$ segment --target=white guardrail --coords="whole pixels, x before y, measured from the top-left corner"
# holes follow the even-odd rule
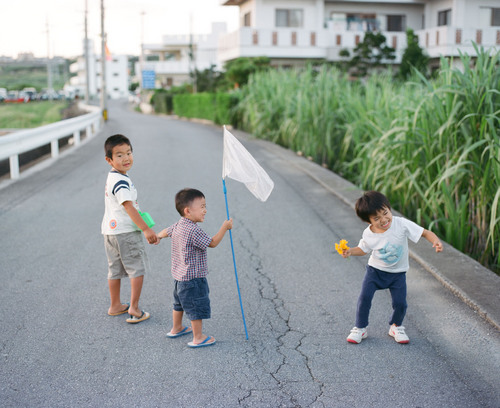
[[[60,121],[52,124],[31,129],[23,130],[19,131],[0,137],[0,161],[9,158],[11,179],[16,179],[20,177],[19,162],[19,155],[50,143],[51,147],[51,157],[56,159],[59,155],[59,139],[73,135],[73,146],[78,147],[81,143],[81,132],[85,131],[87,141],[96,134],[100,127],[102,117],[100,107],[80,104],[80,109],[91,112],[80,116]]]

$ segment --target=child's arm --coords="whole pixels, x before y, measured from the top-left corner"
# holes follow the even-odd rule
[[[155,232],[150,228],[148,226],[142,218],[136,209],[131,201],[126,201],[122,203],[127,213],[135,224],[141,229],[144,234],[147,241],[151,244],[155,244],[158,242],[158,238]]]
[[[435,233],[426,229],[425,228],[423,234],[422,232],[422,237],[423,237],[431,243],[436,252],[440,252],[443,250],[443,246],[441,242]]]
[[[347,258],[350,256],[362,256],[367,254],[358,247],[353,247],[345,250],[344,249],[342,254],[343,258]]]
[[[160,233],[157,234],[159,239],[166,238],[168,237],[167,229],[162,230]]]
[[[213,237],[211,242],[208,247],[214,248],[221,242],[227,230],[228,230],[232,229],[233,223],[232,218],[224,221],[220,229],[217,234]]]

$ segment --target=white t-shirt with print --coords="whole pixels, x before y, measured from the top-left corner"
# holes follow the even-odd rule
[[[364,231],[362,237],[358,245],[361,250],[366,253],[372,252],[368,261],[368,265],[383,271],[392,273],[405,272],[409,269],[408,242],[408,238],[416,243],[422,235],[424,228],[411,221],[401,217],[394,216],[390,228],[386,231],[382,233],[374,233],[368,226]]]
[[[137,191],[129,176],[120,173],[115,170],[111,170],[108,175],[105,188],[105,211],[101,226],[101,231],[103,235],[114,235],[136,231],[140,231],[139,227],[133,222],[122,204],[126,201],[131,201],[136,209],[139,211],[139,206],[137,202]]]

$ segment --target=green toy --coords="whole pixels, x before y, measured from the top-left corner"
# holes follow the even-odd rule
[[[143,219],[149,228],[152,228],[155,224],[154,220],[152,218],[149,213],[139,211],[139,214]]]

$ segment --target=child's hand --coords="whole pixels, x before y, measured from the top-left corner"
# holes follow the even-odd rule
[[[443,246],[441,242],[435,233],[426,229],[423,230],[422,237],[423,237],[429,241],[432,245],[436,252],[442,252],[443,248]]]
[[[165,229],[163,230],[159,233],[157,235],[159,239],[166,238],[168,237],[167,230]]]
[[[346,259],[350,257],[351,255],[351,250],[350,248],[348,249],[343,249],[341,254],[344,259]]]
[[[443,251],[443,247],[442,243],[438,240],[434,242],[432,246],[434,247],[432,248],[435,248],[436,253],[441,252]]]
[[[229,220],[225,220],[223,224],[224,228],[227,230],[231,230],[233,226],[233,221],[231,217]]]
[[[152,228],[148,228],[143,231],[145,237],[149,244],[157,244],[159,241],[158,237],[154,230],[150,229]]]

